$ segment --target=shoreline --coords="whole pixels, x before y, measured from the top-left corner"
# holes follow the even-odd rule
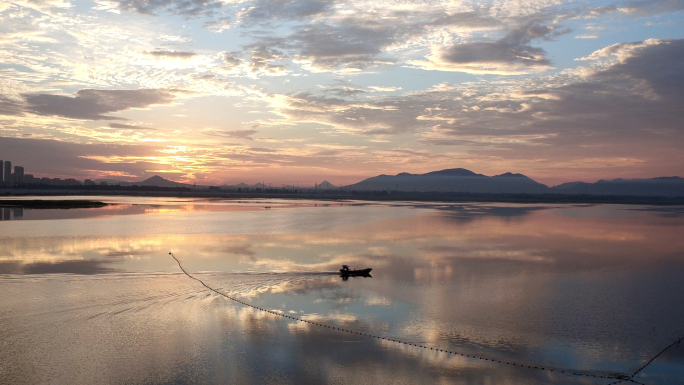
[[[34,209],[65,209],[88,208],[102,208],[111,204],[93,200],[47,200],[33,199],[27,200],[18,199],[14,200],[4,199],[0,199],[0,208],[11,208]]]
[[[684,205],[684,197],[617,196],[601,195],[529,194],[454,193],[426,192],[408,192],[386,191],[370,192],[326,190],[317,193],[305,192],[294,192],[290,190],[280,190],[264,192],[198,191],[171,191],[160,189],[152,191],[119,190],[49,189],[43,190],[33,189],[0,189],[0,207],[48,208],[88,208],[105,207],[106,203],[93,200],[39,200],[2,199],[9,197],[36,196],[123,196],[189,198],[255,199],[329,200],[331,201],[348,200],[382,201],[386,202],[399,201],[462,203],[474,202],[481,203],[510,203],[533,204],[545,203],[558,204],[622,204],[645,205]]]

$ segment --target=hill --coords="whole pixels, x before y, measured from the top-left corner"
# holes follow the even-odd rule
[[[172,181],[156,175],[143,181],[139,182],[132,182],[135,184],[142,186],[148,186],[171,187],[191,187],[191,185]]]
[[[552,193],[565,194],[607,195],[624,196],[649,196],[680,197],[684,196],[684,178],[676,177],[660,177],[649,179],[628,179],[600,180],[594,183],[578,182],[565,183],[551,188]]]
[[[123,181],[112,179],[98,179],[94,181],[98,184],[103,181],[110,185],[133,186],[133,185],[144,186],[172,187],[191,187],[191,185],[172,181],[156,175],[154,176],[142,181],[130,182]]]
[[[390,190],[394,191],[439,192],[498,193],[496,194],[519,193],[537,194],[550,192],[550,188],[531,179],[521,174],[507,173],[490,177],[460,168],[455,168],[420,174],[401,173],[396,175],[381,175],[369,178],[358,183],[343,187],[345,190],[368,191],[375,191]]]

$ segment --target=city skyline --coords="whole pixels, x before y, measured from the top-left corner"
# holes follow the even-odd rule
[[[211,185],[261,182],[311,184],[326,180],[344,186],[378,174],[417,173],[461,167],[483,174],[521,173],[548,185],[602,179],[683,176],[684,154],[684,34],[682,1],[412,1],[382,2],[325,0],[161,2],[110,0],[11,1],[0,3],[0,53],[0,156],[16,160],[35,173],[63,178],[141,180],[157,174],[173,181]]]
[[[82,183],[73,178],[68,178],[63,180],[60,178],[40,177],[36,177],[32,174],[26,174],[23,166],[16,165],[12,169],[12,161],[6,161],[0,160],[0,186],[5,187],[10,187],[18,185],[29,185],[33,184],[54,185],[61,185],[65,186],[82,184],[85,185],[95,185],[94,181],[86,178]]]

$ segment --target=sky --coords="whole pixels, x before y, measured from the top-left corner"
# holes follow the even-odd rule
[[[610,1],[520,0],[516,1],[150,0],[0,0],[0,156],[36,176],[141,180],[157,174],[171,180],[204,184],[265,183],[311,185],[325,180],[344,186],[378,174],[417,173],[460,167],[484,174],[521,173],[549,186],[571,181],[684,175],[684,0]]]

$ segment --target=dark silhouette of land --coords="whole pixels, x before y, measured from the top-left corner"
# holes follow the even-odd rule
[[[14,200],[6,199],[4,200],[0,200],[0,207],[19,208],[42,209],[60,209],[83,208],[100,208],[108,205],[109,204],[98,201],[86,200],[20,200],[18,199]]]
[[[260,191],[243,192],[227,191],[211,191],[206,189],[152,188],[129,187],[123,186],[114,189],[94,188],[79,186],[67,188],[42,190],[29,189],[12,191],[14,195],[64,196],[62,195],[125,196],[188,197],[201,198],[246,199],[267,199],[271,198],[286,199],[349,200],[390,201],[447,202],[490,202],[513,203],[597,203],[632,204],[684,205],[684,197],[604,195],[570,194],[527,194],[523,193],[513,194],[430,192],[365,191],[354,191],[334,190],[314,192],[276,189],[267,189]],[[0,200],[0,206],[9,207],[67,209],[65,208],[75,208],[102,207],[106,203],[95,201],[83,201],[88,203],[76,203],[72,200],[32,201]],[[33,202],[49,202],[43,205]]]
[[[55,186],[35,184],[18,186],[0,191],[11,195],[129,195],[195,197],[246,198],[344,199],[373,200],[389,201],[398,200],[462,202],[560,203],[610,203],[633,204],[684,204],[684,177],[664,177],[648,179],[616,179],[609,181],[601,180],[595,183],[573,182],[551,187],[541,184],[522,174],[506,173],[494,176],[487,176],[460,168],[455,168],[421,174],[400,173],[395,175],[379,175],[348,186],[335,186],[326,181],[311,187],[285,186],[271,187],[265,183],[212,186],[199,186],[170,181],[159,176],[155,176],[140,182],[122,182],[114,180],[100,181],[92,185]],[[85,204],[74,201],[63,201],[62,206]],[[58,205],[57,201],[52,201],[51,205]]]

